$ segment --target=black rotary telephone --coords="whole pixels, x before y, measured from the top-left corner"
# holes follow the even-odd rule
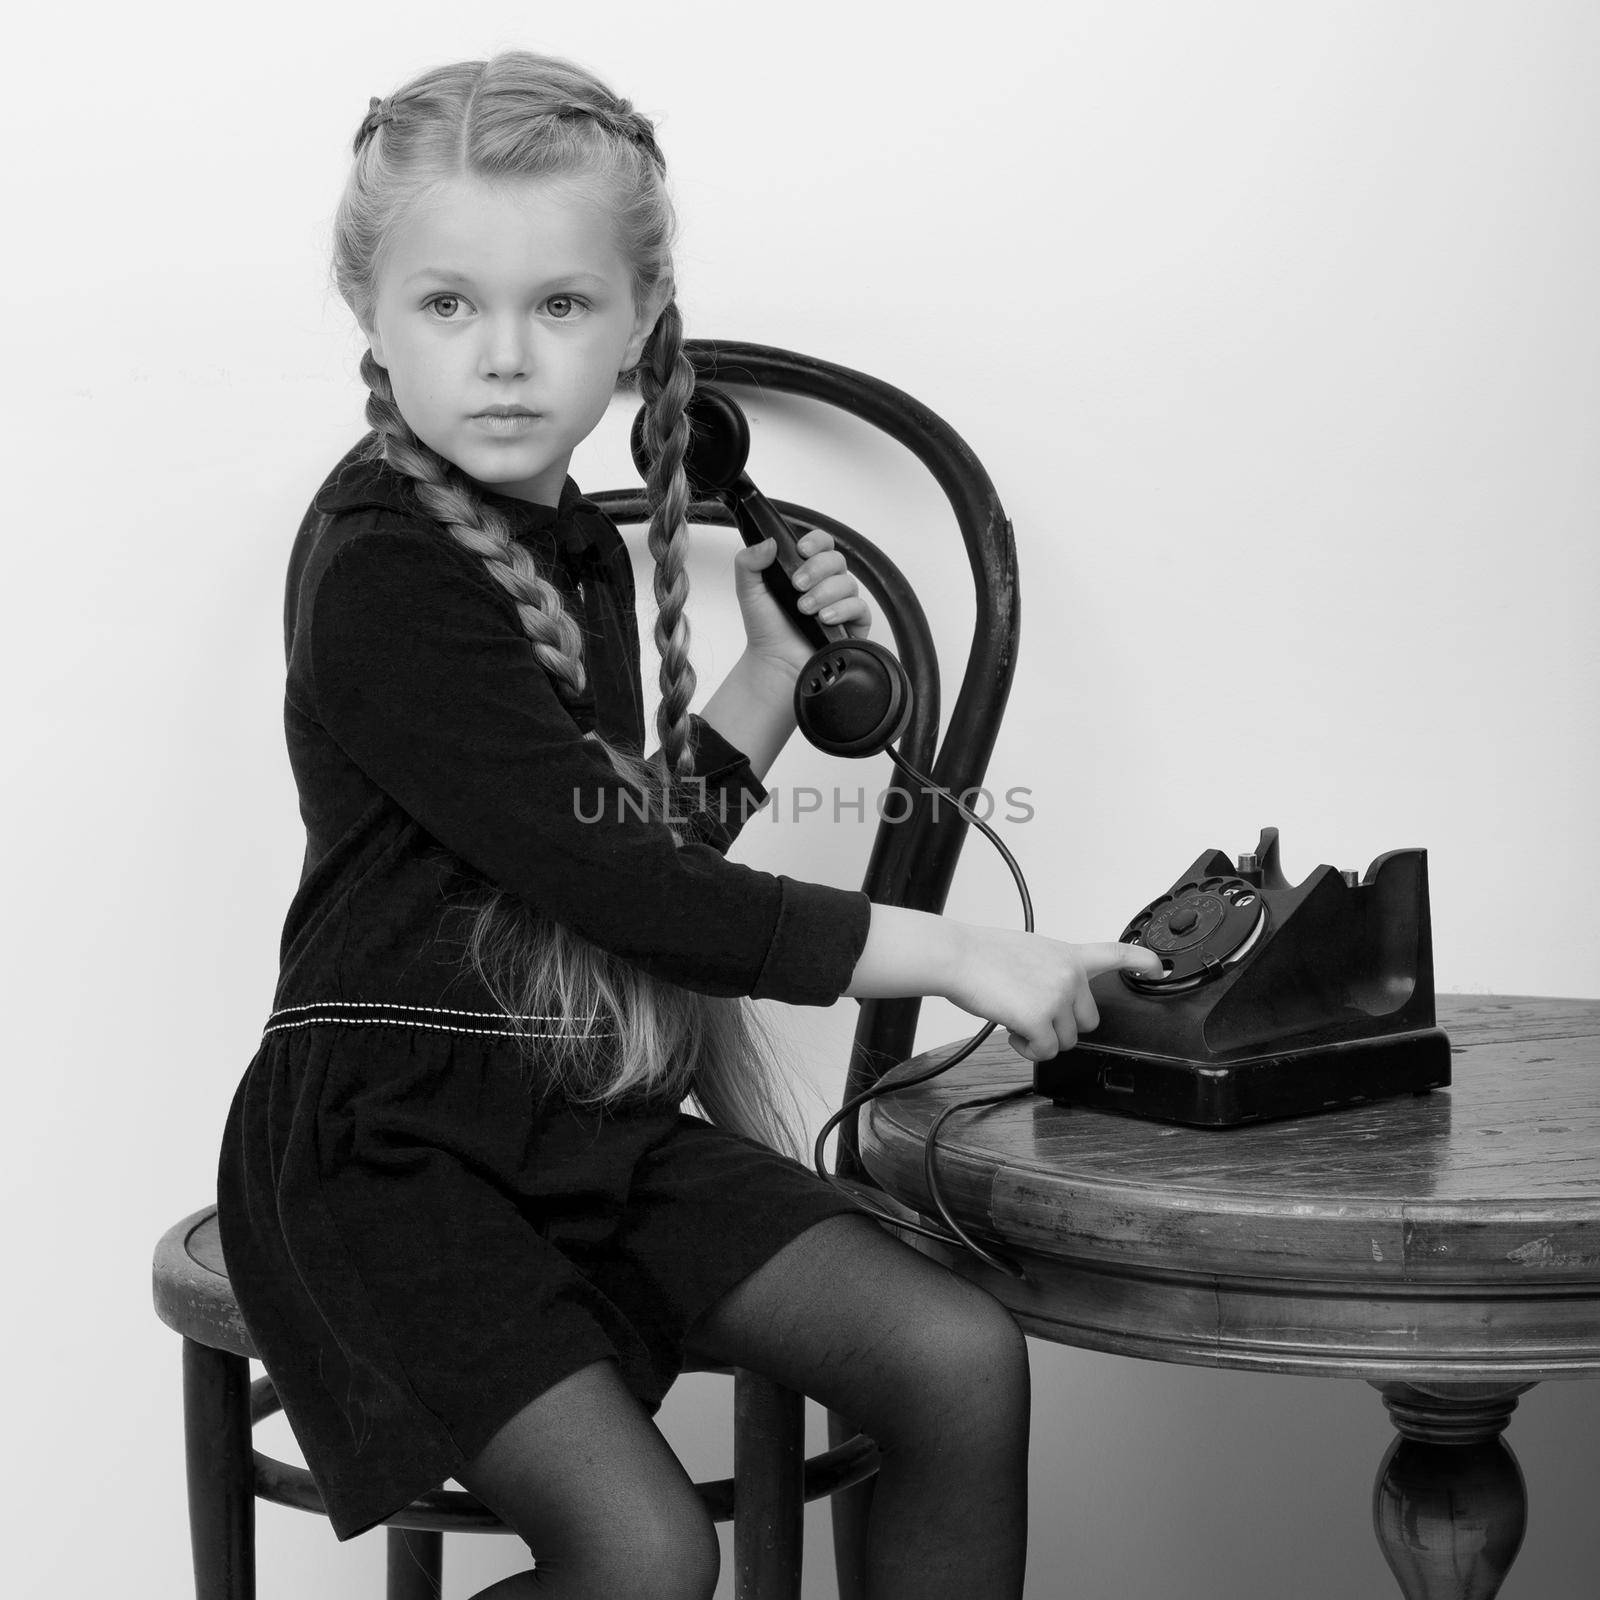
[[[1280,868],[1278,829],[1268,827],[1237,863],[1221,852],[1204,853],[1168,890],[1134,916],[1119,938],[1157,953],[1165,970],[1159,979],[1114,972],[1092,981],[1101,1024],[1075,1047],[1035,1066],[1035,1089],[1059,1102],[1212,1128],[1295,1116],[1445,1086],[1451,1081],[1449,1040],[1436,1024],[1426,852],[1416,847],[1380,855],[1363,875],[1322,864],[1299,885],[1288,884]]]

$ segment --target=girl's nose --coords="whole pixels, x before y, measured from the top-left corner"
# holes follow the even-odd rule
[[[530,363],[531,347],[525,325],[520,318],[496,318],[487,320],[480,358],[480,372],[483,377],[504,380],[526,377]]]

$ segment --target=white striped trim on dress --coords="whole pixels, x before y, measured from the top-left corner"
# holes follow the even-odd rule
[[[524,1029],[505,1026],[509,1021],[562,1023],[566,1018],[533,1014],[512,1015],[451,1008],[378,1001],[325,1000],[288,1006],[271,1012],[262,1034],[322,1024],[357,1025],[381,1024],[425,1028],[453,1033],[518,1038],[584,1039],[616,1036],[611,1030],[561,1028],[548,1030]],[[500,1026],[470,1027],[444,1018],[468,1019]],[[285,1020],[299,1013],[313,1013],[294,1020]]]

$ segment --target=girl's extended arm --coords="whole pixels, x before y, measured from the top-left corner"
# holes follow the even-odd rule
[[[1075,1044],[1079,1033],[1097,1027],[1100,1017],[1088,981],[1101,973],[1124,968],[1157,976],[1161,960],[1150,950],[1120,943],[1070,944],[1030,932],[966,924],[940,915],[873,902],[867,939],[844,994],[859,998],[940,995],[968,1012],[1005,1027],[1013,1049],[1030,1060],[1046,1060]]]

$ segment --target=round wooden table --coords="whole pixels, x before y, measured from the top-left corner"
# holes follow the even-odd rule
[[[1288,1121],[1222,1130],[1194,1129],[1056,1105],[1037,1096],[951,1117],[940,1130],[937,1174],[947,1205],[965,1229],[1024,1268],[1027,1283],[994,1271],[963,1251],[905,1235],[1003,1300],[1030,1334],[1086,1348],[1174,1362],[1365,1379],[1379,1389],[1399,1433],[1380,1467],[1373,1500],[1377,1538],[1407,1600],[1484,1600],[1497,1593],[1522,1540],[1527,1506],[1521,1471],[1501,1435],[1519,1396],[1537,1381],[1600,1373],[1600,1001],[1490,996],[1439,996],[1438,1019],[1453,1045],[1451,1088]],[[934,1211],[923,1180],[923,1139],[930,1122],[952,1101],[1030,1081],[1028,1064],[994,1037],[949,1074],[864,1107],[858,1140],[865,1167],[892,1197],[926,1215]],[[944,1045],[894,1069],[891,1080],[950,1052]]]

